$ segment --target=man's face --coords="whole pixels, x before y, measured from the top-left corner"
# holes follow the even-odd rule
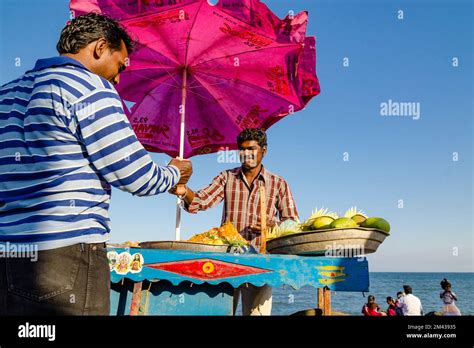
[[[100,39],[94,49],[94,58],[95,58],[92,71],[96,74],[106,79],[115,85],[119,83],[120,74],[126,67],[126,62],[128,57],[128,53],[125,45],[123,41],[121,42],[121,46],[119,50],[111,50],[106,42],[100,42]]]
[[[248,140],[243,142],[238,145],[239,151],[240,160],[242,165],[245,169],[252,169],[258,167],[261,163],[264,156],[266,152],[266,147],[260,147],[257,141],[253,140]]]

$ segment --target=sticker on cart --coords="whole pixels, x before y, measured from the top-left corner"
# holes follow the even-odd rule
[[[118,259],[118,253],[115,251],[109,251],[107,254],[108,261],[110,270],[111,272],[114,270],[117,265]]]
[[[136,253],[132,255],[132,260],[130,268],[130,272],[133,273],[137,273],[141,272],[144,263],[144,259],[143,257],[140,253]]]
[[[117,274],[127,274],[130,270],[130,268],[132,260],[132,256],[127,252],[123,252],[118,255],[118,260],[117,264],[115,268]]]

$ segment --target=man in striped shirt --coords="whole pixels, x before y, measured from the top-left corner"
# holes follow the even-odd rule
[[[179,185],[170,192],[180,195],[184,202],[184,209],[191,213],[209,209],[224,200],[222,222],[229,221],[233,223],[242,236],[256,246],[258,246],[261,232],[260,187],[264,187],[266,202],[265,212],[267,216],[268,226],[274,225],[278,218],[280,222],[290,219],[297,220],[298,215],[295,203],[288,184],[283,178],[272,173],[263,167],[262,160],[267,152],[267,140],[265,132],[260,129],[245,129],[238,135],[237,140],[242,165],[240,167],[224,171],[214,178],[210,185],[196,192],[183,185]],[[234,312],[238,302],[239,293],[242,293],[242,309],[244,315],[271,315],[271,287],[265,286],[260,288],[249,285],[240,288],[234,295]]]
[[[132,41],[124,29],[114,20],[98,14],[88,14],[74,19],[63,29],[57,47],[60,57],[38,60],[34,68],[18,79],[0,87],[0,315],[51,314],[109,314],[110,273],[104,243],[109,239],[110,223],[108,212],[111,186],[138,196],[148,196],[166,192],[178,183],[185,184],[192,173],[191,162],[174,159],[166,167],[156,165],[136,137],[124,113],[122,102],[113,85],[119,83],[119,74],[125,67],[128,54],[132,48]]]

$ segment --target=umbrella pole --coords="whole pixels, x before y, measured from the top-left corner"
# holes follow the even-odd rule
[[[179,154],[179,158],[184,158],[184,143],[185,121],[185,110],[186,98],[187,76],[187,68],[185,65],[183,72],[182,99],[180,109],[181,120],[180,123],[180,137]],[[181,239],[180,235],[181,213],[181,209],[180,205],[182,200],[178,197],[177,199],[176,214],[175,240],[178,241]]]

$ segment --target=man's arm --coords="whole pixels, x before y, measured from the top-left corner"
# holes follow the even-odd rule
[[[170,193],[182,196],[184,203],[184,210],[190,213],[194,213],[211,208],[219,203],[224,199],[225,191],[225,186],[227,179],[227,175],[225,171],[214,178],[210,185],[196,192],[192,191],[189,187],[183,187],[179,184],[177,188],[170,189]],[[183,197],[182,190],[186,190]]]
[[[295,202],[289,186],[285,180],[282,180],[279,191],[280,196],[277,202],[277,207],[280,221],[282,222],[289,219],[297,221],[299,218]]]
[[[76,135],[84,145],[91,163],[104,179],[110,184],[124,191],[140,196],[147,196],[165,192],[178,183],[182,176],[189,178],[191,167],[190,162],[186,165],[173,160],[168,166],[157,166],[152,160],[150,156],[137,139],[124,112],[120,98],[115,90],[108,89],[97,89],[80,98],[74,105],[72,117],[74,117],[77,124]]]

